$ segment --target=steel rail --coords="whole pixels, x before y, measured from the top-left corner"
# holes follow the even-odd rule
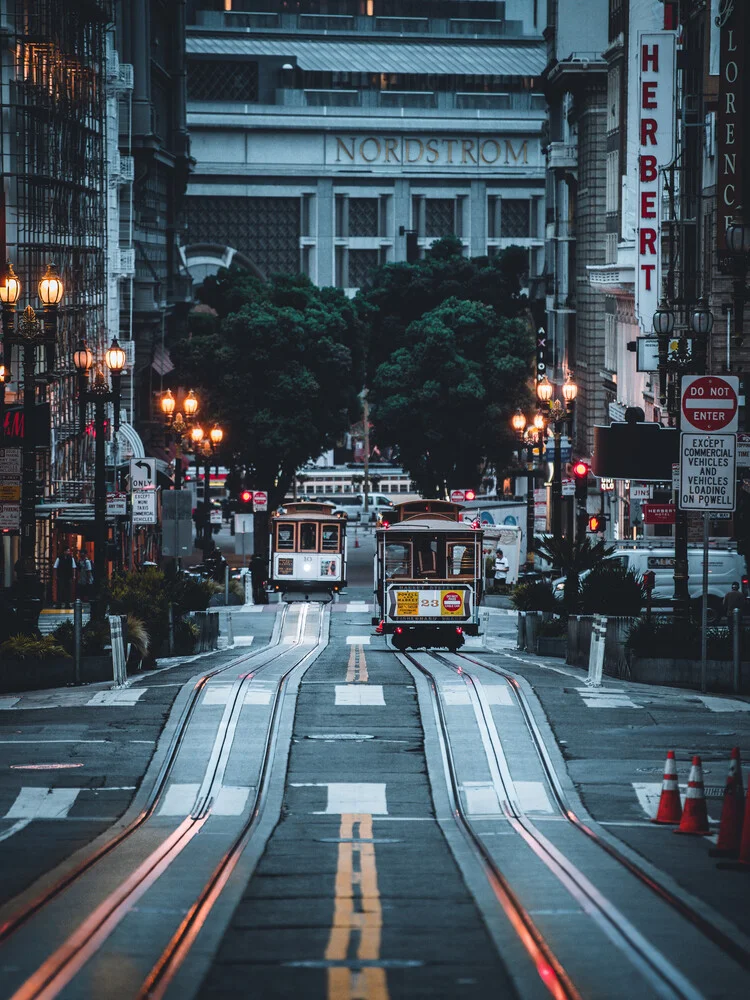
[[[278,640],[271,645],[244,653],[226,664],[208,671],[199,677],[195,683],[189,699],[183,707],[164,759],[154,781],[143,809],[130,823],[104,844],[99,847],[56,882],[7,918],[0,926],[0,945],[30,919],[133,834],[150,818],[160,801],[182,745],[200,696],[209,680],[222,673],[233,669],[265,653],[278,644]],[[284,607],[278,635],[282,633],[288,609]],[[277,656],[268,662],[274,662]]]
[[[622,913],[581,871],[561,850],[546,838],[522,809],[516,799],[515,790],[492,714],[481,684],[473,674],[449,661],[446,656],[433,652],[431,656],[461,677],[475,697],[475,713],[486,751],[489,747],[495,759],[497,779],[493,778],[495,785],[499,782],[505,795],[504,811],[513,829],[536,855],[567,889],[582,908],[609,938],[641,971],[662,996],[676,996],[685,1000],[701,1000],[702,994],[656,947],[652,945]],[[493,771],[492,761],[488,752],[488,763]]]
[[[13,994],[12,1000],[50,1000],[66,987],[80,970],[96,953],[135,904],[155,883],[180,853],[186,848],[208,819],[217,781],[223,778],[222,760],[226,755],[227,733],[234,733],[237,718],[244,704],[244,697],[240,697],[256,674],[250,673],[241,677],[229,706],[230,710],[224,714],[214,745],[218,750],[209,763],[207,770],[208,780],[206,793],[199,791],[195,806],[188,817],[108,896]],[[307,610],[300,613],[295,644],[303,643],[307,614]],[[308,657],[309,652],[285,672],[276,689],[277,700],[282,681]],[[262,764],[262,774],[269,745],[267,737]],[[265,667],[280,657],[281,653],[262,667]]]
[[[321,613],[316,646],[281,677],[275,695],[264,746],[261,771],[251,812],[242,829],[215,869],[198,898],[188,911],[180,925],[142,985],[136,1000],[161,1000],[183,963],[253,835],[263,813],[268,795],[272,766],[279,734],[281,711],[289,677],[317,652],[323,640],[324,615]]]
[[[718,927],[603,838],[578,816],[569,803],[526,696],[515,676],[502,668],[485,662],[465,653],[452,654],[505,678],[520,708],[554,797],[564,817],[578,830],[638,879],[658,897],[665,902],[744,969],[750,972],[750,951]]]
[[[493,858],[466,815],[461,799],[458,775],[450,740],[447,722],[434,676],[411,654],[404,652],[400,654],[426,677],[437,722],[437,732],[446,779],[446,786],[453,819],[466,840],[480,860],[484,873],[514,930],[519,937],[546,988],[556,1000],[583,1000],[572,980]]]

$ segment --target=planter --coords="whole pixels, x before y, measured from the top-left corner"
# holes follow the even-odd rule
[[[72,658],[41,661],[0,659],[0,693],[10,693],[66,686],[75,683],[75,660]],[[113,669],[111,654],[81,657],[80,679],[84,684],[113,679]]]
[[[567,640],[566,636],[552,637],[539,636],[536,639],[535,651],[538,655],[565,658],[567,651]]]
[[[644,658],[632,656],[629,663],[629,679],[642,683],[682,687],[701,690],[701,661],[697,659]],[[731,661],[717,660],[707,660],[707,689],[716,692],[733,693],[733,665]],[[750,667],[746,663],[741,665],[741,676],[740,693],[750,694]]]
[[[517,645],[518,649],[524,649],[530,651],[536,651],[537,632],[540,622],[552,620],[553,612],[529,611],[527,612],[519,612],[518,619],[518,640]]]
[[[625,653],[624,646],[630,627],[636,618],[624,617],[607,617],[607,628],[605,644],[604,674],[624,679],[630,679],[630,667]],[[588,670],[591,639],[594,616],[570,616],[568,620],[568,646],[566,663]]]

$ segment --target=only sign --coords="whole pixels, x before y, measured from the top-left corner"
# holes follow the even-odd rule
[[[682,431],[692,431],[718,433],[735,433],[738,425],[738,410],[739,378],[735,376],[706,376],[683,376],[682,381],[681,406],[682,410]]]

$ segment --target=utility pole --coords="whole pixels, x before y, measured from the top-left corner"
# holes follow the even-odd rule
[[[369,456],[370,452],[369,435],[369,415],[368,392],[366,387],[362,390],[363,408],[364,446],[364,479],[363,483],[364,499],[364,512],[366,516],[369,510]]]

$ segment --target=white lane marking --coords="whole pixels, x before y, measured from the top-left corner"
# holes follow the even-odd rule
[[[501,815],[502,809],[494,785],[490,782],[466,782],[462,783],[466,801],[467,812],[472,815]]]
[[[86,702],[86,706],[131,706],[137,703],[142,696],[149,689],[145,688],[133,688],[98,692]]]
[[[273,694],[272,690],[260,688],[253,688],[252,686],[247,690],[243,703],[247,705],[269,705]]]
[[[662,788],[662,782],[633,782],[632,785],[642,810],[649,819],[653,819],[657,814]],[[681,801],[684,805],[687,787],[684,783],[679,786]]]
[[[484,649],[485,647],[484,637],[480,636],[467,636],[465,639],[464,644],[462,648],[467,649]]]
[[[203,699],[202,704],[208,706],[225,706],[233,685],[219,684],[215,684],[207,686]]]
[[[161,806],[158,811],[158,815],[186,817],[190,814],[200,787],[200,783],[189,783],[183,784],[173,783],[168,789]]]
[[[346,637],[346,645],[369,645],[370,643],[371,636],[367,635],[351,635]]]
[[[739,701],[735,699],[706,696],[699,696],[699,698],[710,711],[722,713],[731,712],[750,712],[750,702]]]
[[[543,782],[537,781],[521,781],[515,780],[514,783],[517,791],[519,803],[524,813],[542,813],[551,814],[555,811],[551,805]]]
[[[349,706],[353,705],[362,706],[384,706],[385,704],[382,685],[356,684],[347,684],[343,685],[335,685],[335,704]]]
[[[29,825],[32,820],[19,820],[8,829],[1,833],[0,834],[0,843],[8,839],[15,834],[19,832]]]
[[[0,696],[0,711],[10,709],[20,701],[20,697],[14,696]]]
[[[514,703],[507,685],[484,685],[484,690],[489,704],[497,706],[512,706]]]
[[[592,708],[627,708],[640,709],[643,707],[633,702],[626,693],[619,690],[609,689],[604,688],[600,690],[589,688],[577,688],[586,706]]]
[[[0,740],[0,744],[5,745],[15,745],[30,744],[34,745],[49,744],[77,744],[85,743],[98,744],[110,742],[102,739],[95,739],[91,740],[85,739],[53,739],[51,740]],[[130,741],[133,742],[154,742],[152,741]]]
[[[6,814],[6,819],[22,819],[26,820],[41,819],[54,819],[65,818],[81,790],[80,788],[64,788],[30,787],[25,786],[20,789],[19,794],[11,807]]]
[[[462,706],[471,704],[470,696],[468,690],[464,684],[459,685],[453,684],[445,684],[441,689],[442,696],[446,705],[455,706]]]
[[[368,612],[371,606],[367,602],[359,601],[352,601],[347,604],[345,609],[346,613]]]
[[[218,816],[239,816],[244,812],[250,792],[250,788],[241,786],[222,786],[211,808],[211,813]]]
[[[261,613],[263,610],[263,605],[255,605],[253,606],[249,606],[233,607],[232,612],[233,615],[238,614]]]
[[[244,636],[234,636],[234,642],[235,646],[241,646],[246,647],[252,645],[254,639],[254,635],[246,635]]]
[[[387,815],[386,790],[386,783],[327,783],[328,792],[326,814],[363,813],[374,815]]]

